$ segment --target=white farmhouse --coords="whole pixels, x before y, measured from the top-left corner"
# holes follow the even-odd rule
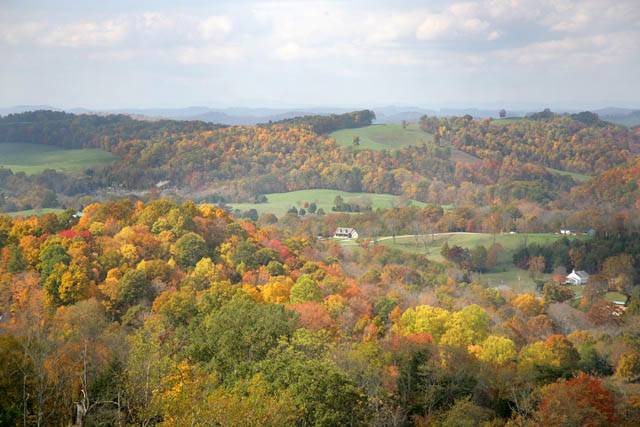
[[[358,232],[353,228],[338,227],[335,232],[334,234],[334,238],[349,239],[357,239],[358,237]]]
[[[574,268],[570,274],[566,276],[566,279],[565,284],[578,285],[583,285],[587,283],[589,279],[589,275],[587,272],[583,271],[576,271]]]

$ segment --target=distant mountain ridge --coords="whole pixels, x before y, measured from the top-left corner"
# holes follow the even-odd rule
[[[275,122],[302,116],[340,114],[353,111],[360,108],[326,107],[300,108],[249,108],[243,107],[213,108],[202,106],[193,106],[182,108],[139,108],[99,109],[77,108],[65,109],[48,105],[20,105],[0,109],[0,116],[5,116],[9,114],[40,110],[64,111],[76,114],[126,114],[137,119],[148,120],[168,119],[177,120],[198,120],[206,122],[227,125],[253,125],[261,123]],[[390,106],[372,108],[376,115],[376,123],[386,124],[397,123],[404,121],[416,121],[424,115],[442,117],[470,115],[476,118],[498,118],[500,109],[458,108],[427,109],[415,106]],[[626,108],[608,107],[591,111],[599,115],[601,119],[614,123],[629,126],[640,125],[640,110]],[[506,110],[508,117],[523,117],[529,112],[524,110]],[[556,110],[561,113],[575,113],[582,110]]]

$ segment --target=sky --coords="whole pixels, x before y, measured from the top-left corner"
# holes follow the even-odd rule
[[[555,106],[559,108],[640,107],[640,0],[601,0],[345,1],[289,1],[43,0],[0,0],[0,106],[44,104],[62,107],[110,108],[207,106],[212,107],[303,107],[307,106],[364,107],[401,105],[431,108]]]

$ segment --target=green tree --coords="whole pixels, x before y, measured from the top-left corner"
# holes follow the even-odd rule
[[[55,242],[46,245],[40,252],[38,270],[40,271],[42,280],[45,280],[51,273],[57,264],[69,265],[71,258],[64,248],[60,243]]]
[[[187,233],[176,241],[173,253],[179,265],[185,268],[194,266],[198,261],[206,255],[207,251],[207,246],[205,240],[195,233]]]
[[[235,379],[249,375],[255,363],[265,358],[270,349],[275,347],[280,339],[290,337],[294,329],[296,321],[294,313],[287,310],[282,305],[257,303],[244,293],[238,292],[233,298],[219,308],[195,317],[190,336],[191,343],[188,348],[188,353],[194,360],[204,363],[215,370],[224,379]]]
[[[479,272],[484,272],[487,268],[487,262],[488,254],[487,250],[484,246],[480,245],[475,247],[471,251],[471,264],[472,270]]]
[[[291,289],[290,294],[290,299],[291,303],[297,304],[312,301],[318,302],[322,300],[323,295],[321,290],[317,283],[308,275],[302,275],[296,282]]]
[[[122,277],[119,282],[119,300],[115,303],[122,308],[131,306],[137,303],[142,298],[146,296],[150,296],[150,285],[144,272],[139,270],[128,270]]]
[[[442,427],[474,427],[487,423],[493,419],[494,415],[493,411],[475,404],[470,397],[456,400],[452,407],[443,414],[441,423]]]
[[[366,398],[364,394],[348,376],[333,363],[321,357],[322,352],[308,350],[304,351],[291,345],[286,345],[278,348],[271,353],[270,357],[261,364],[261,371],[275,390],[285,390],[289,392],[295,403],[302,413],[302,418],[297,424],[301,425],[314,426],[365,425],[365,406]]]

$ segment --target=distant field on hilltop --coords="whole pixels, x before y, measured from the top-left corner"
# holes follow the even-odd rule
[[[377,124],[359,128],[345,129],[333,132],[329,136],[335,139],[338,144],[345,147],[356,148],[353,144],[354,137],[360,137],[358,149],[369,149],[374,151],[399,149],[403,147],[419,145],[423,143],[433,141],[433,135],[425,132],[420,129],[416,123],[410,123],[405,129],[399,124]],[[451,160],[456,162],[471,163],[479,161],[477,157],[459,150],[451,146]]]
[[[333,132],[329,136],[335,139],[338,144],[345,147],[353,147],[353,140],[356,136],[360,138],[358,149],[369,149],[377,151],[388,149],[396,149],[413,145],[419,145],[425,142],[433,140],[433,135],[423,132],[416,124],[411,124],[404,128],[399,124],[377,124],[359,128],[345,129]]]
[[[279,216],[284,215],[293,205],[297,208],[304,207],[305,203],[310,203],[315,202],[318,208],[322,208],[327,213],[331,212],[334,205],[334,200],[336,196],[340,195],[346,203],[370,204],[372,209],[392,207],[394,202],[400,203],[400,198],[394,195],[386,194],[360,193],[351,193],[342,191],[326,189],[314,189],[310,190],[304,190],[281,193],[266,194],[268,203],[232,203],[228,205],[235,209],[248,210],[253,208],[257,210],[259,214],[266,213],[272,213]],[[426,206],[426,204],[418,201],[410,202],[415,206]]]
[[[0,212],[0,215],[5,214],[14,217],[25,217],[38,216],[43,215],[48,213],[52,213],[56,214],[64,212],[64,209],[54,208],[44,208],[40,209],[35,209],[27,210],[12,212],[4,213]]]
[[[92,168],[104,166],[114,161],[117,157],[112,154],[100,149],[67,149],[46,145],[26,143],[0,143],[0,166],[11,170],[15,173],[22,172],[29,174],[36,174],[48,169],[69,173],[79,172],[87,168]]]

